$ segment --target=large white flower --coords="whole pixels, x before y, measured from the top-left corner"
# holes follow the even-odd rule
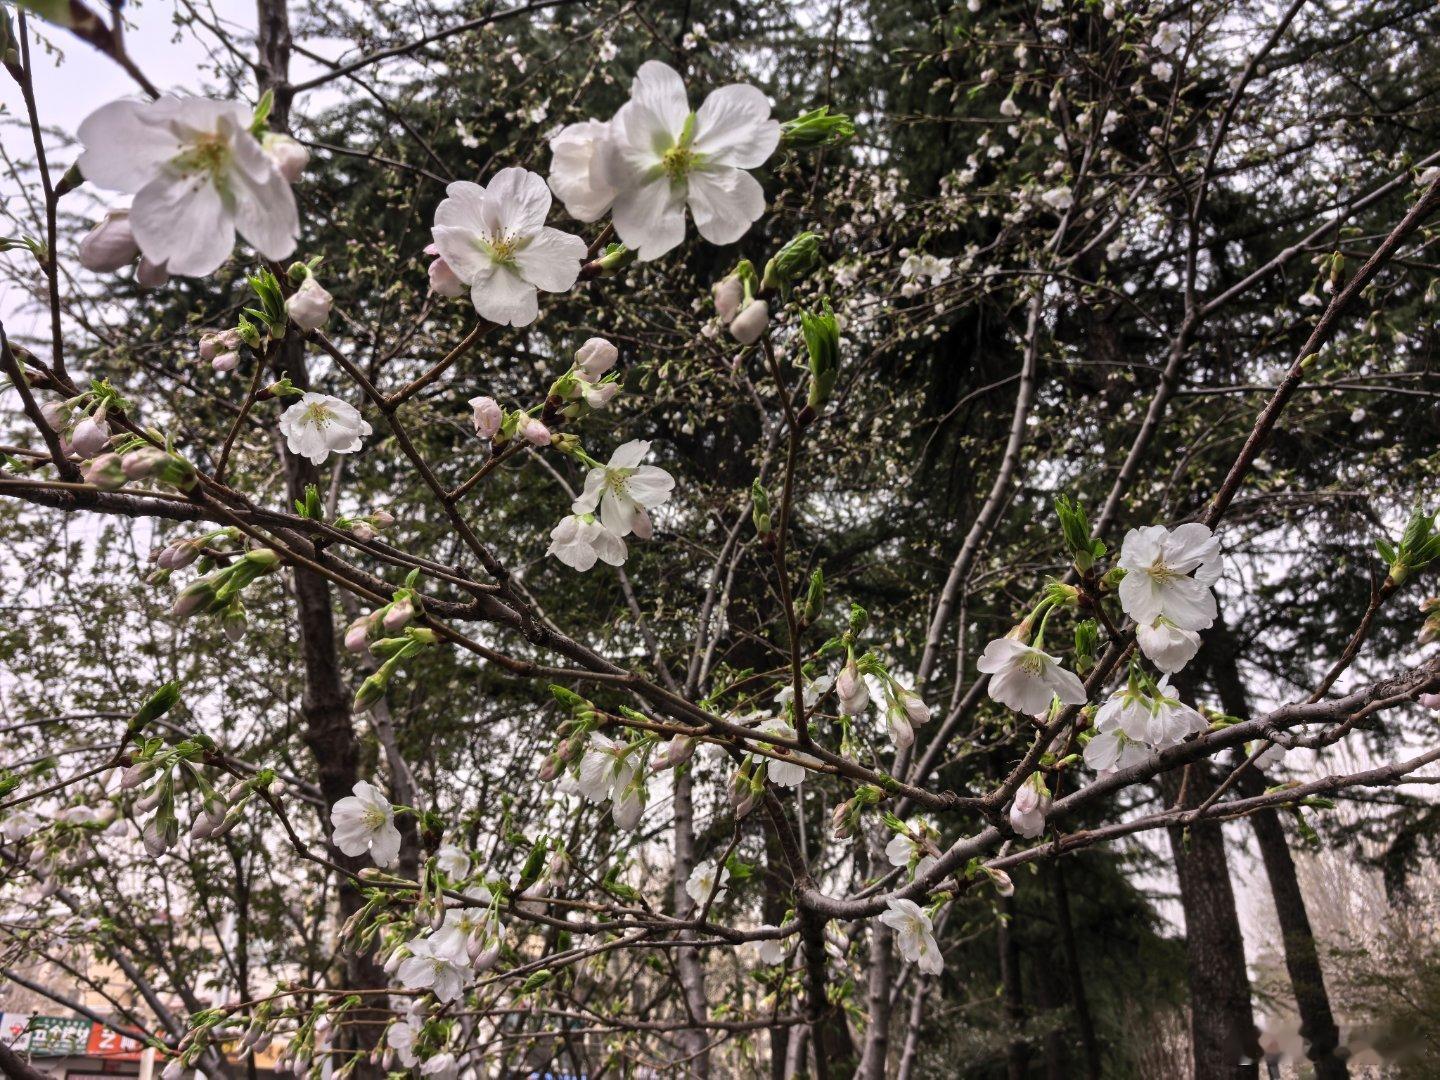
[[[1161,616],[1182,630],[1199,631],[1211,626],[1217,614],[1216,600],[1210,588],[1221,574],[1219,542],[1208,527],[1200,523],[1186,523],[1173,530],[1157,525],[1129,531],[1123,541],[1119,565],[1127,571],[1119,586],[1119,595],[1124,612],[1141,625],[1153,625]]]
[[[1083,754],[1085,764],[1103,775],[1138,764],[1148,758],[1150,751],[1144,744],[1130,738],[1118,727],[1095,735],[1087,744]]]
[[[643,63],[632,84],[631,97],[610,123],[609,139],[603,145],[600,176],[614,190],[613,221],[618,237],[644,261],[660,257],[683,241],[685,230],[685,212],[687,204],[701,236],[713,244],[736,242],[764,212],[765,198],[761,185],[746,170],[760,167],[777,148],[782,132],[763,93],[753,86],[735,84],[722,87],[709,94],[697,112],[692,113],[680,74],[659,60]]]
[[[231,253],[237,232],[263,255],[277,261],[294,252],[299,231],[296,203],[288,182],[251,132],[251,111],[243,104],[192,97],[166,96],[150,102],[119,100],[96,109],[79,125],[78,136],[85,149],[76,162],[85,178],[101,187],[134,194],[129,221],[135,240],[148,261],[174,275],[203,276],[217,269]]]
[[[725,895],[725,885],[730,875],[728,868],[717,867],[715,863],[708,861],[702,861],[695,866],[688,878],[685,887],[686,893],[698,909],[705,903],[713,891],[715,895],[714,903],[719,903]]]
[[[587,244],[579,237],[544,225],[553,198],[542,177],[525,169],[509,168],[499,171],[486,187],[466,180],[448,184],[447,197],[437,206],[432,234],[437,251],[456,276],[470,288],[472,300],[480,316],[502,325],[526,326],[538,317],[537,291],[567,292],[576,282]]]
[[[1006,637],[989,641],[977,665],[980,671],[992,675],[988,687],[989,696],[1001,704],[1027,715],[1042,716],[1049,710],[1053,696],[1066,705],[1082,705],[1088,700],[1085,688],[1078,676],[1060,666],[1057,658],[1012,638]]]
[[[410,989],[429,989],[440,1002],[453,1001],[461,995],[470,972],[469,965],[458,961],[453,954],[433,939],[425,938],[408,942],[406,947],[411,954],[399,965],[396,974],[401,984]]]
[[[368,853],[377,865],[383,867],[393,864],[398,857],[402,837],[394,823],[394,812],[390,801],[373,785],[364,780],[354,784],[352,796],[339,800],[332,809],[333,840],[337,848],[348,856],[357,857]]]
[[[675,482],[671,474],[659,467],[640,465],[651,445],[648,441],[634,440],[616,448],[607,466],[592,468],[587,475],[583,491],[571,506],[575,514],[594,514],[598,505],[600,521],[614,536],[623,537],[632,533],[644,539],[651,535],[651,525],[647,511],[663,504],[670,498]]]
[[[904,959],[917,965],[920,971],[930,974],[938,974],[943,970],[944,960],[935,938],[930,917],[914,902],[906,899],[892,898],[887,901],[888,910],[877,917],[894,931],[898,950]]]
[[[593,119],[563,127],[550,141],[553,158],[548,182],[551,189],[562,201],[571,216],[582,222],[593,222],[605,214],[613,203],[617,191],[608,183],[603,171],[603,154],[610,135],[610,124]]]
[[[562,519],[551,532],[551,543],[547,551],[566,565],[581,572],[589,570],[598,560],[614,566],[624,565],[628,552],[624,541],[587,514],[574,514]]]
[[[282,414],[279,427],[292,453],[306,457],[318,466],[333,452],[343,454],[354,452],[361,447],[363,437],[369,435],[372,429],[355,408],[339,398],[313,392],[306,392]]]

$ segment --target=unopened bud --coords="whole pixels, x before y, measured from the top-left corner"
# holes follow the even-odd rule
[[[112,452],[102,454],[86,463],[82,472],[82,480],[105,491],[114,491],[124,486],[127,480],[120,455]]]
[[[729,331],[734,339],[741,344],[747,346],[755,344],[768,328],[769,320],[768,304],[763,300],[754,300],[740,311],[728,324]]]

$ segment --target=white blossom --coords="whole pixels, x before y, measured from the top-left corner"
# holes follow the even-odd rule
[[[280,428],[292,453],[306,457],[317,465],[323,463],[331,452],[342,454],[354,452],[361,447],[363,437],[369,435],[372,429],[355,408],[339,398],[314,392],[307,392],[281,415]]]
[[[1016,792],[1009,813],[1009,818],[1012,828],[1023,838],[1035,838],[1043,833],[1051,799],[1049,792],[1044,789],[1043,781],[1038,774],[1033,774]]]
[[[597,560],[615,566],[623,565],[628,554],[625,542],[588,514],[573,514],[562,519],[551,532],[551,542],[546,552],[573,569],[583,572],[593,567]]]
[[[929,974],[938,974],[943,970],[944,960],[935,938],[930,917],[914,901],[892,897],[887,902],[888,910],[877,917],[893,930],[898,951],[906,961],[916,964],[920,971]]]
[[[394,823],[394,810],[389,800],[373,785],[362,780],[353,786],[353,795],[339,800],[332,809],[333,841],[336,847],[347,856],[356,857],[368,854],[379,867],[389,866],[397,860],[402,838]]]
[[[1199,631],[1212,625],[1217,614],[1216,600],[1210,588],[1221,574],[1219,542],[1208,527],[1200,523],[1188,523],[1171,530],[1159,525],[1130,530],[1123,540],[1119,564],[1126,572],[1118,590],[1123,610],[1138,624],[1151,625],[1161,616],[1182,630]]]
[[[1057,658],[1012,638],[1004,637],[989,642],[977,664],[980,671],[991,675],[987,693],[994,700],[1016,711],[1033,716],[1042,716],[1049,710],[1052,698],[1057,697],[1065,705],[1082,705],[1088,698],[1083,683],[1074,673],[1060,666]]]
[[[738,240],[765,211],[763,188],[746,170],[760,167],[780,144],[780,124],[770,117],[770,104],[754,86],[735,84],[715,89],[692,114],[681,76],[666,64],[653,60],[642,65],[631,86],[631,97],[610,123],[609,139],[604,143],[602,169],[605,181],[616,190],[612,218],[619,238],[643,260],[655,259],[677,246],[684,238],[687,205],[702,237],[714,244],[729,244]]]
[[[470,973],[468,964],[458,963],[453,955],[439,947],[433,938],[422,938],[408,942],[406,946],[411,955],[401,962],[396,974],[401,984],[410,989],[429,989],[440,1002],[450,1002],[460,997]]]
[[[704,905],[714,891],[714,902],[719,903],[725,895],[725,885],[730,875],[728,868],[718,867],[712,861],[702,861],[696,865],[687,879],[685,887],[686,894],[698,908]]]
[[[1162,617],[1151,624],[1138,626],[1136,630],[1137,641],[1142,652],[1161,671],[1167,674],[1173,674],[1183,669],[1197,653],[1201,639],[1197,632],[1180,628]]]
[[[453,273],[470,288],[472,300],[480,316],[502,325],[525,326],[538,317],[538,291],[565,292],[575,285],[587,247],[581,238],[544,225],[552,201],[550,191],[538,175],[518,167],[499,170],[487,187],[468,181],[455,181],[446,188],[447,196],[437,207],[432,235],[438,252]]]
[[[295,293],[285,300],[285,310],[291,321],[303,332],[311,332],[325,325],[329,317],[333,299],[330,293],[322,287],[314,276],[307,276]]]
[[[550,188],[561,200],[570,215],[581,222],[593,222],[603,216],[614,202],[616,191],[605,176],[603,156],[610,137],[610,125],[604,121],[589,120],[563,127],[549,142],[552,153],[551,171],[548,180]]]
[[[98,273],[114,272],[134,262],[140,253],[129,219],[129,210],[109,210],[105,216],[80,242],[78,249],[79,262],[85,269]]]
[[[772,744],[764,744],[770,752],[782,755],[789,760],[781,760],[773,757],[765,759],[768,778],[774,784],[784,787],[796,787],[805,781],[807,770],[804,763],[817,764],[814,759],[790,749]],[[764,733],[794,740],[797,736],[795,727],[785,719],[774,717],[761,723],[757,730]]]
[[[168,95],[154,101],[116,100],[94,111],[79,125],[78,136],[85,149],[76,163],[86,179],[102,187],[134,194],[129,220],[137,244],[149,262],[169,274],[204,276],[218,268],[231,253],[237,232],[267,259],[282,260],[294,251],[299,231],[296,204],[288,182],[251,132],[251,111],[240,103]]]
[[[453,881],[458,881],[463,879],[468,875],[470,867],[469,857],[463,849],[456,845],[448,844],[440,847],[436,853],[436,864],[439,870]]]
[[[582,493],[572,504],[574,514],[594,514],[598,506],[600,522],[614,535],[622,538],[632,533],[644,539],[651,535],[651,525],[647,511],[664,504],[670,498],[675,482],[672,475],[659,467],[640,465],[651,445],[648,441],[634,440],[616,448],[606,466],[592,468],[587,475]]]

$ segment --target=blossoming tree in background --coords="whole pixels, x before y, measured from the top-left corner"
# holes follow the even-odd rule
[[[1440,551],[1415,403],[1429,398],[1430,224],[1440,201],[1434,117],[1365,116],[1394,146],[1332,120],[1353,103],[1311,100],[1336,65],[1385,103],[1394,89],[1347,22],[1305,7],[1088,5],[947,9],[918,32],[905,4],[759,5],[740,11],[601,4],[307,15],[262,0],[250,52],[188,3],[176,18],[216,48],[217,85],[164,91],[127,54],[121,32],[81,5],[27,5],[5,25],[6,67],[30,121],[9,273],[30,285],[39,317],[5,333],[4,526],[27,610],[4,648],[15,746],[0,763],[1,974],[62,1005],[78,1000],[45,965],[113,965],[127,984],[105,1022],[151,1039],[175,1076],[228,1074],[271,1047],[296,1075],[602,1074],[896,1076],[1047,1067],[1053,1075],[1144,1074],[1139,1021],[1110,1007],[1107,989],[1190,1005],[1187,1053],[1195,1075],[1255,1075],[1261,1051],[1221,821],[1252,820],[1279,916],[1303,1052],[1321,1077],[1348,1072],[1289,846],[1315,837],[1336,802],[1433,782],[1436,661],[1407,611]],[[40,40],[93,51],[135,80],[135,98],[96,103],[70,139],[49,131],[34,77]],[[1138,878],[1164,830],[1186,918],[1184,944],[1158,931]],[[1426,50],[1394,3],[1373,16],[1394,49]],[[354,44],[335,61],[297,43],[311,35]],[[979,1000],[995,1022],[955,1018]]]

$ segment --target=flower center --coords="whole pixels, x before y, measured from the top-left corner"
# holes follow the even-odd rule
[[[684,181],[695,165],[697,158],[697,154],[687,146],[682,144],[677,144],[662,154],[661,165],[662,170],[672,183],[678,183]]]
[[[307,407],[303,416],[304,422],[320,428],[326,427],[333,417],[332,411],[322,403],[313,403]],[[367,812],[368,821],[370,814],[379,814],[378,810]]]
[[[380,808],[376,807],[366,808],[364,815],[364,821],[367,829],[373,831],[378,831],[385,823],[385,814]]]
[[[516,253],[525,246],[525,238],[504,231],[486,241],[479,241],[479,245],[497,265],[514,268]]]
[[[1163,584],[1183,576],[1157,558],[1148,569],[1149,575],[1157,582]]]
[[[184,151],[172,161],[173,166],[183,174],[203,173],[216,180],[227,168],[231,158],[231,150],[227,140],[220,135],[210,134],[200,136]]]
[[[1038,652],[1030,652],[1021,656],[1017,665],[1028,675],[1037,677],[1043,675],[1045,667],[1045,660]]]

